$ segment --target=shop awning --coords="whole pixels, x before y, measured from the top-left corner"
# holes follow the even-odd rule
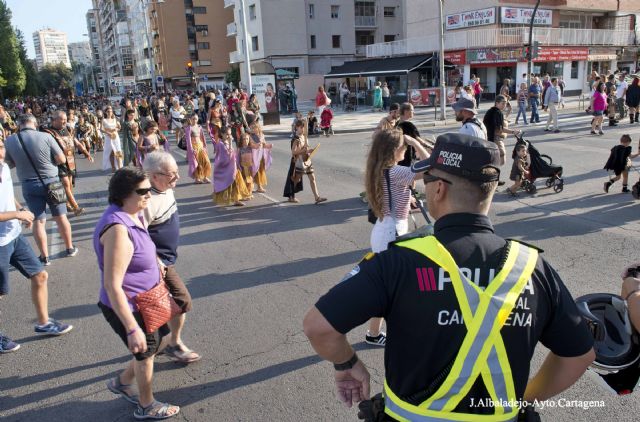
[[[425,70],[431,68],[432,64],[433,54],[420,55],[386,58],[346,62],[342,65],[334,68],[323,77],[328,78],[361,77],[386,76],[393,75],[405,75],[413,71]],[[449,62],[445,60],[445,69],[451,69],[455,67]]]

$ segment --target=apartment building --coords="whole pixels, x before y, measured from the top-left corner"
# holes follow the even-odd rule
[[[166,89],[210,89],[223,86],[225,73],[229,70],[229,54],[234,48],[233,40],[226,37],[227,25],[233,21],[233,11],[224,8],[224,0],[176,0],[154,1],[149,0],[146,5],[148,16],[147,24],[151,35],[151,58],[156,79],[161,81],[160,86]],[[134,44],[141,40],[146,42],[141,35],[135,35]],[[188,70],[188,62],[192,64],[192,76]],[[148,56],[147,48],[143,46],[145,57]],[[140,34],[137,29],[134,34]]]
[[[299,98],[309,99],[314,97],[318,86],[323,84],[323,76],[336,66],[364,57],[367,45],[376,43],[394,41],[405,37],[405,28],[403,21],[402,0],[245,0],[248,40],[244,39],[242,12],[240,0],[225,0],[225,6],[233,9],[233,23],[228,26],[228,35],[235,38],[235,50],[230,54],[229,61],[241,65],[241,75],[245,75],[244,43],[248,42],[250,63],[253,69],[265,67],[290,72],[297,76],[295,83]]]
[[[634,73],[638,68],[639,18],[637,2],[626,0],[542,0],[534,20],[533,39],[539,46],[539,56],[533,60],[533,72],[562,76],[569,94],[576,94],[589,89],[585,79],[593,68],[602,73],[618,69]],[[535,2],[524,0],[507,1],[497,0],[478,0],[473,2],[444,2],[445,58],[457,67],[449,76],[448,84],[459,80],[468,81],[472,74],[479,76],[489,96],[497,91],[505,78],[510,78],[514,87],[528,69],[522,47],[529,42],[529,24]],[[439,51],[439,18],[437,13],[439,0],[404,0],[406,39],[372,45],[367,48],[367,58],[388,57],[429,53]]]
[[[71,66],[67,45],[67,37],[66,33],[48,28],[33,32],[33,38],[36,55],[36,65],[39,70],[48,64],[56,64],[61,63],[70,68]]]
[[[105,92],[106,83],[103,71],[101,58],[102,52],[101,32],[99,29],[99,18],[97,9],[89,9],[86,14],[87,26],[87,34],[89,39],[89,43],[91,51],[91,60],[93,85],[97,92]]]
[[[87,40],[82,42],[69,43],[68,48],[69,58],[71,62],[74,62],[82,65],[89,66],[92,64],[92,52],[90,44]]]

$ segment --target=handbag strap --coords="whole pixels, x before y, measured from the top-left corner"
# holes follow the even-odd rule
[[[385,168],[384,173],[384,174],[387,186],[387,191],[389,199],[389,205],[390,213],[395,220],[392,196],[390,186],[390,170]]]
[[[33,161],[25,145],[21,136],[20,131],[16,133],[19,141],[25,154],[29,161],[32,167],[36,173],[38,177],[38,178],[43,185],[46,186],[42,178]]]

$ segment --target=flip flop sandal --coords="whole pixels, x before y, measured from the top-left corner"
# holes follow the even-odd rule
[[[315,204],[319,204],[319,203],[327,201],[327,198],[319,197],[321,198],[318,198],[315,202]]]
[[[138,404],[138,406],[133,415],[135,419],[140,420],[144,420],[149,419],[158,420],[167,419],[177,415],[180,411],[179,407],[167,403],[163,403],[156,400],[146,407],[143,407]],[[177,409],[176,413],[170,414],[168,413],[171,408]]]
[[[131,384],[127,385],[121,383],[119,375],[116,376],[116,377],[109,380],[106,385],[109,390],[113,393],[120,396],[124,399],[133,404],[138,405],[139,403],[139,398],[137,394],[128,394],[125,389],[128,387],[131,387]]]
[[[189,349],[185,346],[179,346],[168,346],[164,349],[164,353],[172,360],[182,363],[190,363],[195,362],[201,359],[201,356],[197,353]]]

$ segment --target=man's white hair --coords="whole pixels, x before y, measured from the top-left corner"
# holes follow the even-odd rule
[[[178,165],[177,164],[173,156],[169,153],[165,151],[155,151],[146,155],[143,164],[143,168],[145,172],[150,173],[155,173],[163,171],[167,167],[172,164]]]

